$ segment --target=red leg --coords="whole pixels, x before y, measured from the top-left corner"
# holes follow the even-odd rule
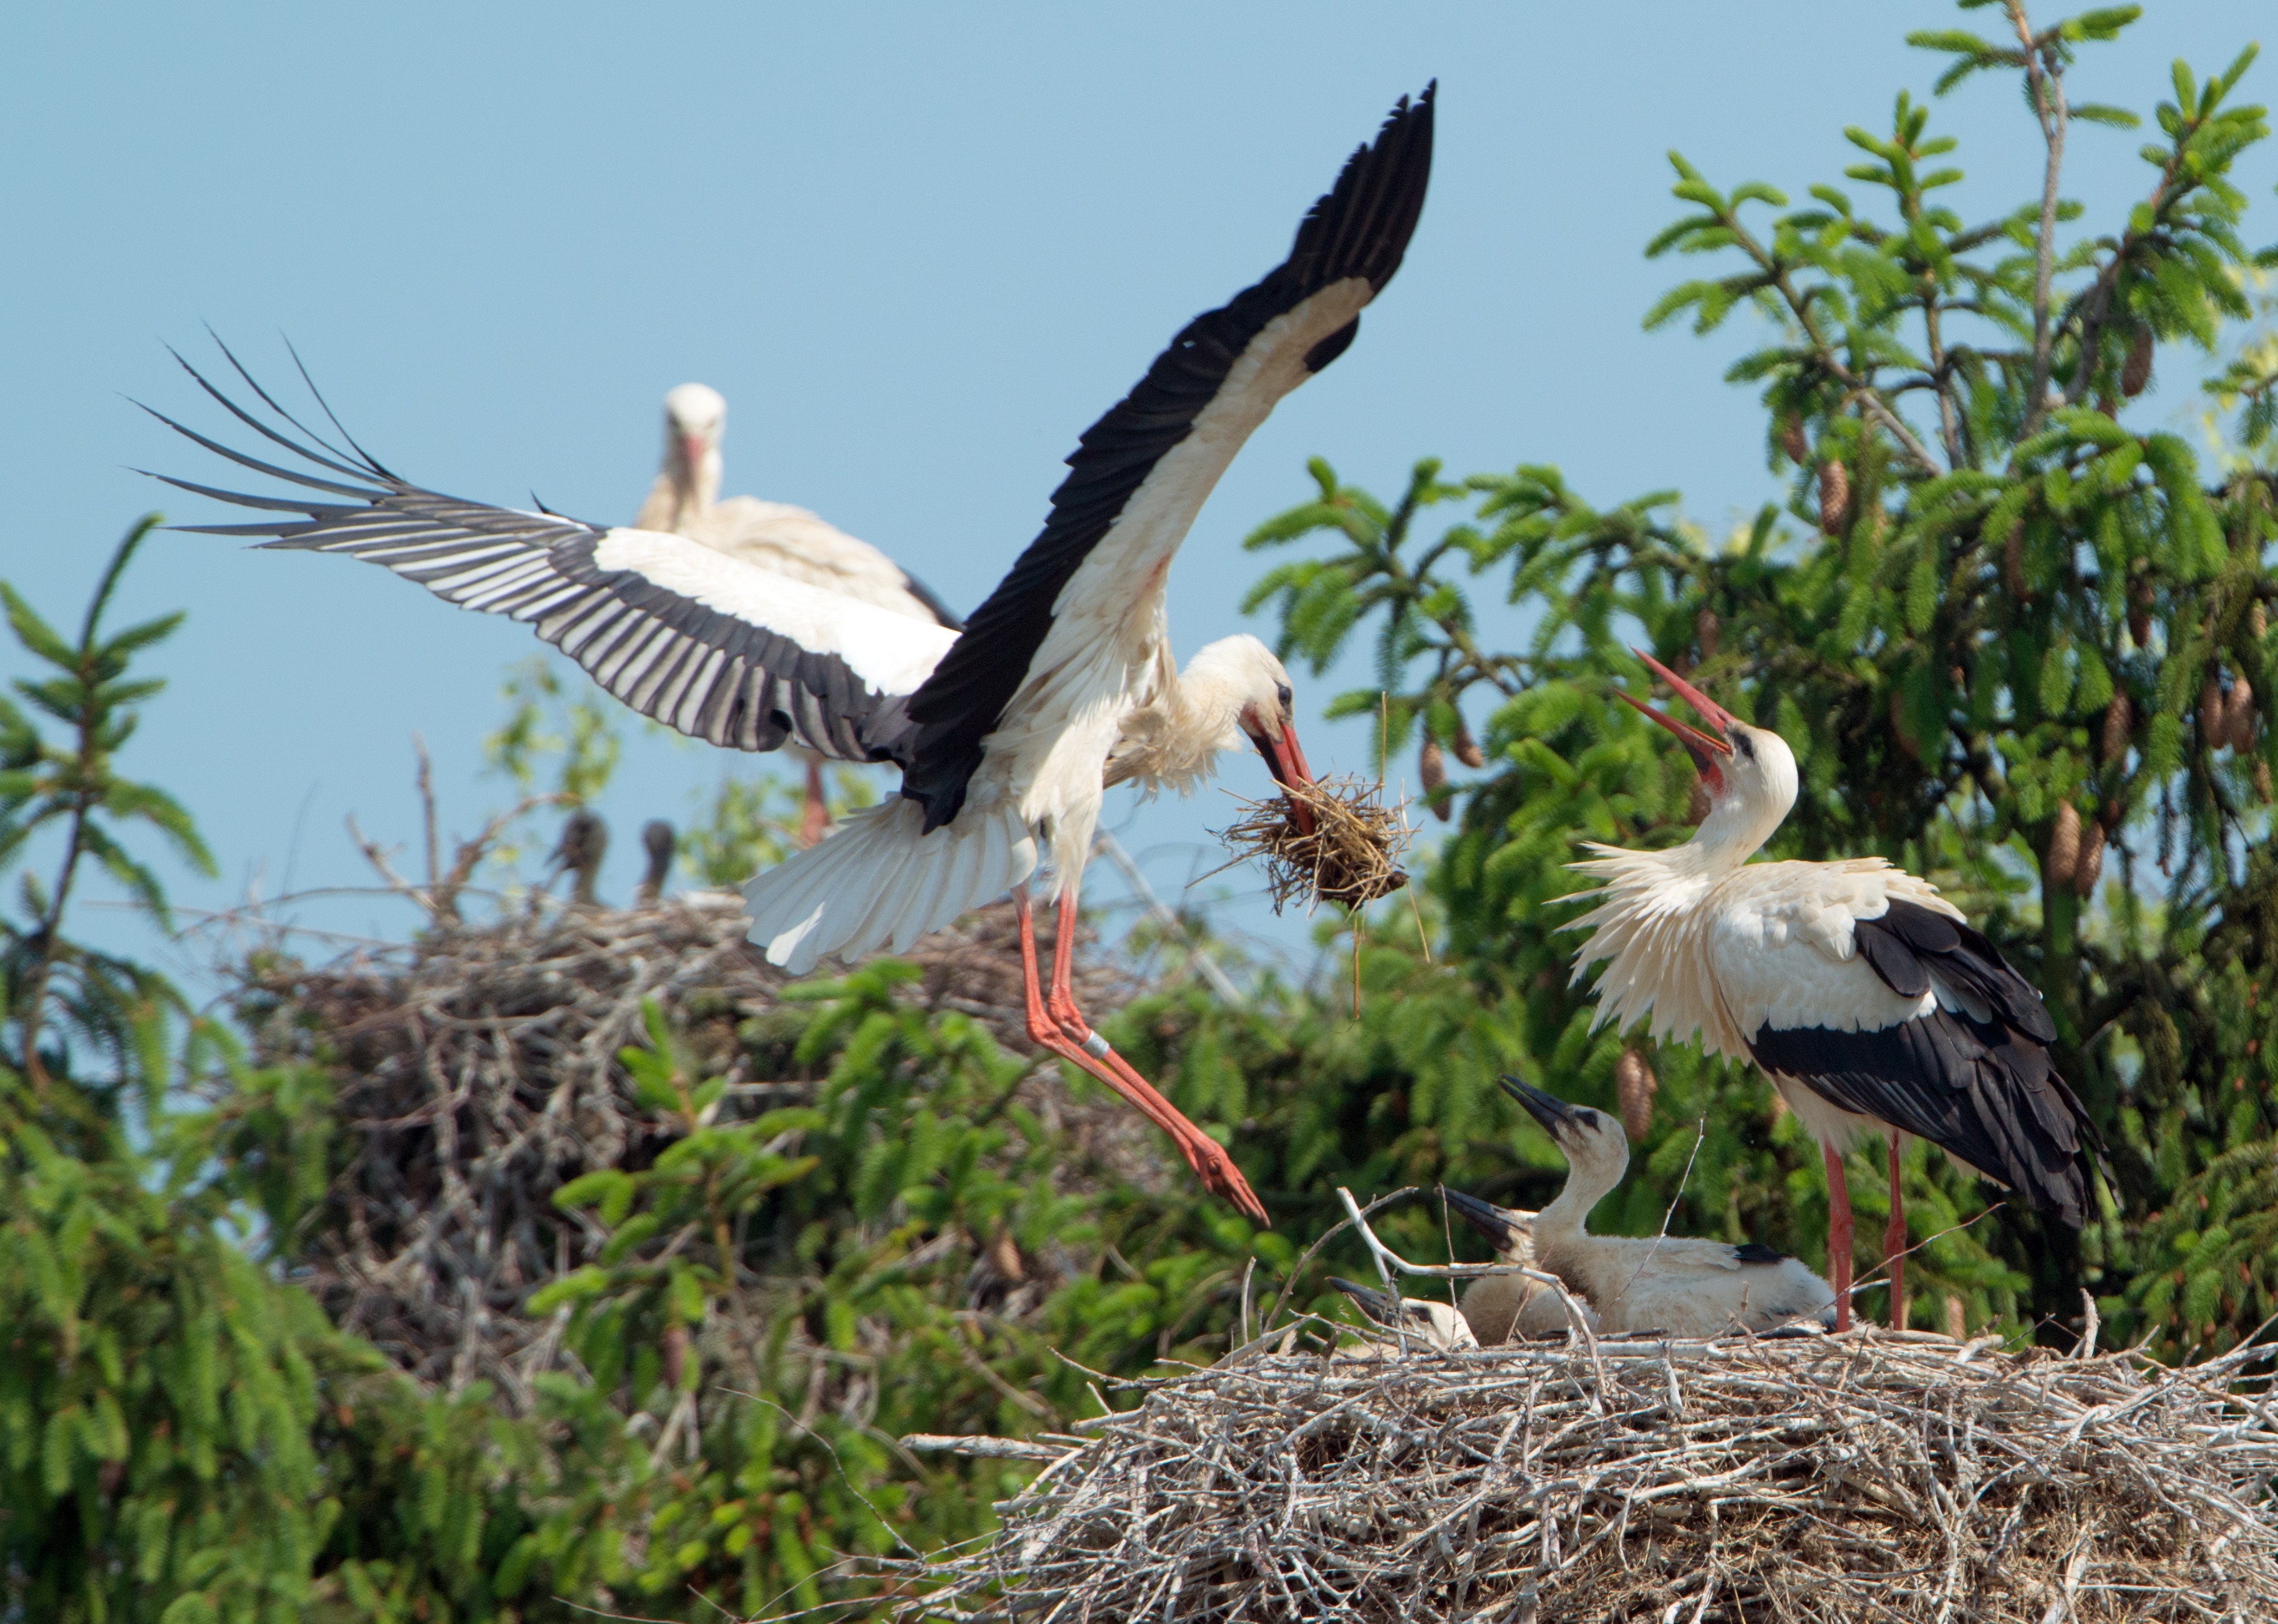
[[[1051,988],[1048,998],[1041,981],[1030,898],[1024,885],[1013,889],[1023,964],[1027,1023],[1032,1041],[1102,1081],[1168,1134],[1204,1185],[1260,1224],[1271,1224],[1266,1212],[1224,1149],[1191,1123],[1089,1028],[1076,1008],[1069,981],[1076,924],[1074,888],[1064,893],[1059,907]]]
[[[820,842],[829,827],[829,819],[820,758],[810,754],[806,759],[800,836],[803,846],[811,847]]]
[[[1904,1259],[1908,1239],[1900,1184],[1900,1135],[1893,1132],[1889,1140],[1889,1215],[1883,1242],[1889,1280],[1891,1322],[1893,1330],[1906,1330],[1907,1316],[1904,1277]]]
[[[1854,1222],[1842,1159],[1832,1147],[1823,1147],[1831,1208],[1828,1251],[1831,1282],[1835,1293],[1838,1332],[1851,1329],[1851,1292]]]

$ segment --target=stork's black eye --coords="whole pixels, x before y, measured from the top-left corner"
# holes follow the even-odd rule
[[[1278,701],[1284,711],[1288,712],[1293,708],[1294,696],[1290,684],[1284,682],[1278,685],[1277,690]]]
[[[1741,754],[1753,759],[1754,753],[1752,741],[1746,733],[1736,734],[1733,741],[1737,749]]]

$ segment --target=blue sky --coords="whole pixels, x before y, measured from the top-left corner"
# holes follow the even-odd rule
[[[456,494],[629,519],[654,468],[661,393],[700,378],[730,400],[727,489],[801,503],[895,553],[960,607],[975,604],[1038,526],[1066,451],[1181,324],[1276,263],[1302,210],[1402,92],[1442,84],[1433,191],[1407,263],[1345,357],[1294,397],[1251,442],[1198,522],[1171,580],[1180,652],[1243,627],[1237,600],[1265,565],[1237,545],[1254,522],[1304,496],[1309,455],[1384,491],[1427,454],[1458,472],[1549,461],[1595,500],[1672,486],[1712,531],[1771,491],[1753,403],[1719,380],[1746,329],[1705,341],[1639,321],[1682,268],[1640,254],[1673,212],[1665,151],[1677,147],[1723,184],[1758,177],[1799,194],[1851,161],[1843,126],[1884,126],[1897,87],[1926,93],[1937,66],[1900,36],[1955,19],[1944,4],[1532,4],[767,7],[763,6],[27,7],[0,22],[0,190],[10,221],[0,330],[0,573],[58,619],[72,619],[114,539],[143,510],[196,522],[213,509],[137,477],[136,465],[211,477],[207,459],[134,411],[126,394],[215,427],[162,347],[199,350],[209,322],[264,373],[283,375],[287,333],[362,442],[404,475]],[[129,578],[124,613],[190,612],[157,663],[172,682],[126,763],[187,801],[220,858],[220,881],[177,880],[180,901],[221,908],[247,892],[368,884],[342,819],[408,846],[417,837],[409,736],[433,751],[446,831],[470,832],[509,792],[480,769],[503,669],[534,646],[521,628],[458,613],[371,568],[165,535]],[[2073,93],[2149,111],[2178,54],[2212,72],[2265,25],[2262,5],[2156,3],[2123,46],[2090,53]],[[1965,214],[2004,209],[2038,189],[2025,110],[2007,87],[1984,80],[1937,106],[1935,123],[1961,138]],[[637,739],[603,807],[620,834],[603,894],[631,890],[642,819],[689,816],[692,793],[745,761]],[[1212,865],[1228,801],[1109,810],[1165,893]],[[2136,135],[2079,128],[2067,189],[2106,218],[2147,187]],[[1318,707],[1365,673],[1365,657],[1300,693],[1315,766],[1363,767],[1366,729],[1321,724]],[[1273,921],[1238,870],[1224,919],[1303,957],[1303,925]],[[400,934],[409,915],[382,900],[310,903],[303,917],[342,930]],[[2251,160],[2251,241],[2278,237],[2269,150]],[[2178,355],[2143,412],[2172,420],[2198,370]],[[117,916],[82,922],[119,944],[148,941]],[[1263,772],[1241,761],[1227,783],[1256,793]],[[2243,93],[2267,100],[2266,63]]]

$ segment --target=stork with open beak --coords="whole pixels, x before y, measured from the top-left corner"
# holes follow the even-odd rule
[[[678,534],[773,574],[852,598],[930,626],[962,630],[963,621],[922,583],[875,547],[840,530],[805,507],[745,496],[720,499],[727,404],[717,390],[693,381],[676,386],[664,396],[665,435],[661,467],[633,522],[635,530]],[[800,843],[812,846],[822,838],[829,824],[822,776],[823,755],[793,743],[785,751],[802,764],[804,778]]]
[[[2039,995],[1932,885],[1878,858],[1749,863],[1792,809],[1800,784],[1794,754],[1777,734],[1741,722],[1677,674],[1642,652],[1638,656],[1715,731],[1704,732],[1622,693],[1619,697],[1678,738],[1697,767],[1710,808],[1690,841],[1665,850],[1642,851],[1588,843],[1595,856],[1573,866],[1601,880],[1595,908],[1572,926],[1591,933],[1576,964],[1576,981],[1600,963],[1598,1025],[1647,1021],[1655,1038],[1699,1039],[1708,1053],[1755,1061],[1822,1147],[1831,1202],[1829,1259],[1839,1326],[1848,1326],[1854,1223],[1841,1156],[1859,1139],[1889,1138],[1890,1216],[1884,1238],[1894,1323],[1903,1326],[1906,1226],[1899,1178],[1901,1136],[1912,1133],[2078,1229],[2088,1209],[2082,1144],[2094,1133],[2080,1102],[2053,1067],[2048,1049],[2057,1032]]]
[[[1206,1185],[1262,1223],[1266,1213],[1225,1150],[1147,1083],[1083,1018],[1071,987],[1080,882],[1110,777],[1189,792],[1247,738],[1285,789],[1309,783],[1287,671],[1262,642],[1243,634],[1206,645],[1180,671],[1169,648],[1165,589],[1172,560],[1219,477],[1276,403],[1350,346],[1365,309],[1398,270],[1423,206],[1433,149],[1433,91],[1400,104],[1303,219],[1286,260],[1226,305],[1189,321],[1131,393],[1083,434],[1044,527],[959,634],[670,534],[460,500],[411,484],[361,451],[315,434],[239,373],[296,438],[197,379],[238,420],[307,465],[287,469],[160,418],[210,451],[298,489],[264,496],[169,482],[270,515],[254,523],[196,528],[381,563],[459,606],[522,620],[639,713],[721,746],[765,751],[792,741],[835,759],[898,764],[901,793],[746,884],[751,937],[792,973],[890,947],[896,950],[1009,890],[1017,906],[1028,1035],[1042,1048],[1097,1078],[1164,1129]],[[1049,855],[1059,920],[1049,984],[1038,963],[1028,880]]]

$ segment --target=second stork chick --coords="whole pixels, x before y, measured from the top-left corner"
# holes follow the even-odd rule
[[[1475,1350],[1480,1346],[1463,1316],[1453,1305],[1395,1296],[1345,1278],[1331,1277],[1328,1284],[1349,1297],[1372,1323],[1395,1331],[1394,1338],[1373,1338],[1364,1349],[1350,1351],[1353,1356],[1370,1357],[1400,1351],[1400,1334],[1404,1333],[1408,1351],[1441,1353]]]
[[[1533,1217],[1532,1242],[1539,1264],[1592,1304],[1603,1333],[1650,1332],[1685,1337],[1716,1336],[1737,1329],[1759,1333],[1804,1318],[1834,1325],[1834,1293],[1827,1283],[1796,1259],[1754,1243],[1738,1246],[1699,1238],[1592,1236],[1585,1226],[1589,1211],[1623,1180],[1630,1153],[1621,1121],[1593,1108],[1575,1106],[1507,1075],[1501,1084],[1542,1126],[1569,1161],[1570,1173],[1560,1195]]]
[[[1540,1338],[1563,1334],[1572,1323],[1558,1292],[1527,1275],[1483,1275],[1464,1290],[1459,1312],[1481,1346],[1495,1346],[1515,1338]],[[1532,1237],[1536,1214],[1504,1208],[1458,1191],[1441,1188],[1449,1207],[1489,1242],[1501,1263],[1541,1269]],[[1579,1298],[1572,1299],[1586,1330],[1599,1330],[1596,1312]]]

